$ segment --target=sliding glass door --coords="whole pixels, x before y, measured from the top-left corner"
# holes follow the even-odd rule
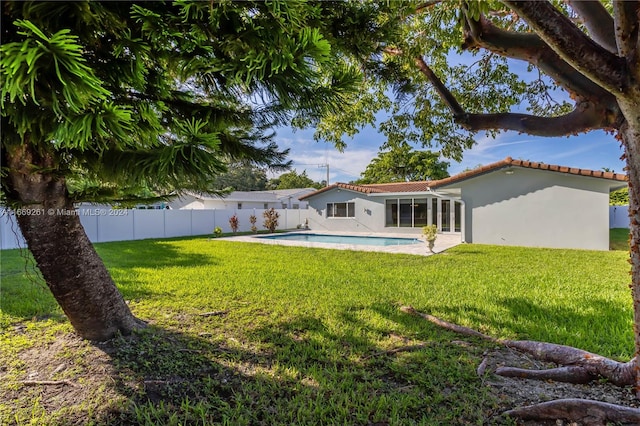
[[[425,198],[389,199],[385,200],[385,227],[421,227],[428,225],[435,224],[441,232],[461,232],[462,203],[458,200],[436,197],[429,197]]]

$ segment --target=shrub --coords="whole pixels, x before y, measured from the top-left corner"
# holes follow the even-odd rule
[[[279,213],[274,210],[276,209],[272,208],[263,212],[263,216],[265,219],[263,225],[267,230],[271,233],[275,232],[276,227],[277,229],[278,223]]]
[[[257,233],[257,229],[256,224],[257,220],[256,216],[252,214],[249,218],[249,221],[251,225],[251,230],[253,233]]]
[[[236,233],[239,227],[239,220],[236,214],[233,215],[233,216],[229,218],[229,222],[231,229],[233,233]]]
[[[433,248],[437,237],[437,226],[435,225],[427,225],[422,228],[423,234],[425,237],[428,247],[431,252],[433,252]]]
[[[213,232],[215,237],[217,237],[221,236],[222,232],[222,229],[219,227],[215,227]]]

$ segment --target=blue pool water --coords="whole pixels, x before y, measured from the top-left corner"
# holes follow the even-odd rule
[[[316,242],[321,243],[346,244],[358,245],[391,246],[416,244],[423,243],[419,240],[414,238],[399,238],[383,237],[361,236],[339,235],[328,235],[304,233],[292,233],[290,234],[282,234],[265,236],[260,238],[276,240],[291,241]]]

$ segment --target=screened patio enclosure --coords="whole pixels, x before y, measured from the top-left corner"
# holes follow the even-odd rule
[[[393,198],[385,200],[385,227],[390,228],[403,228],[416,227],[420,228],[427,225],[435,224],[440,232],[462,232],[463,214],[463,202],[459,199],[434,196],[429,196],[417,198]]]

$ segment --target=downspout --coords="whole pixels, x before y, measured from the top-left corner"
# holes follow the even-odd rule
[[[465,237],[466,233],[465,208],[465,202],[460,198],[461,207],[460,209],[461,215],[460,219],[461,227],[461,241],[462,243],[466,243]]]

